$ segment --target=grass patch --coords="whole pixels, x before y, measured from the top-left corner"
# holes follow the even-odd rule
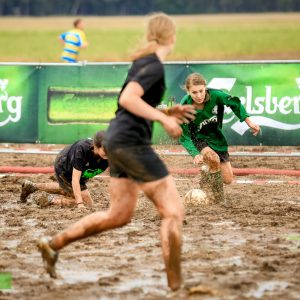
[[[300,31],[300,13],[284,14],[212,15],[182,16],[174,16],[178,28],[177,43],[175,50],[167,59],[171,60],[227,60],[250,59],[299,59],[300,47],[299,39]],[[62,48],[58,41],[59,34],[70,27],[74,18],[66,17],[41,18],[0,18],[0,61],[6,62],[10,61],[15,62],[59,62]],[[119,61],[128,61],[130,55],[137,46],[144,30],[144,17],[84,17],[86,32],[89,43],[89,47],[81,51],[79,60],[86,60],[92,62]]]

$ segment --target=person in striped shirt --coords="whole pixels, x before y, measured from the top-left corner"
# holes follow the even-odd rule
[[[87,39],[84,31],[84,27],[82,19],[77,19],[73,22],[74,28],[74,29],[68,31],[63,33],[59,36],[59,40],[64,44],[63,53],[62,51],[61,59],[65,62],[72,63],[76,63],[79,55],[79,50],[82,48],[86,48],[88,45]]]

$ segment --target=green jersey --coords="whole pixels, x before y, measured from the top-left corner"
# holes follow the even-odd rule
[[[188,124],[183,124],[181,125],[183,133],[179,140],[183,147],[187,150],[190,155],[194,157],[200,153],[196,146],[197,142],[201,141],[206,142],[209,147],[216,151],[228,151],[228,145],[225,137],[222,131],[222,124],[224,112],[224,106],[230,107],[233,112],[240,120],[242,122],[249,116],[246,111],[239,98],[228,94],[220,90],[210,89],[208,87],[207,91],[209,95],[209,99],[205,104],[204,108],[196,110],[196,119]],[[181,101],[181,105],[188,104],[193,104],[193,101],[190,95],[186,95]]]

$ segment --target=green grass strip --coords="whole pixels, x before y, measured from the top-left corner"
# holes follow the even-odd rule
[[[0,273],[0,289],[11,289],[12,287],[12,277],[11,273],[7,273],[9,272],[5,273]]]

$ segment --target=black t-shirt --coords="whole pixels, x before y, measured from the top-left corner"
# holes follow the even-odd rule
[[[153,122],[151,121],[135,115],[120,106],[118,99],[118,108],[116,112],[116,116],[110,123],[110,125],[106,133],[106,139],[110,144],[126,146],[147,145],[151,144],[153,126]],[[165,90],[164,71],[163,66],[156,54],[151,54],[141,58],[133,62],[121,91],[119,97],[128,83],[132,81],[139,83],[142,87],[144,91],[143,100],[153,107],[155,107],[160,103]]]
[[[78,141],[71,145],[64,148],[59,154],[59,161],[55,167],[59,169],[64,175],[67,180],[71,183],[73,168],[74,168],[82,172],[80,180],[81,184],[85,182],[89,179],[101,173],[106,170],[108,166],[108,162],[107,160],[95,155],[93,151],[93,141],[90,139],[87,139]]]

